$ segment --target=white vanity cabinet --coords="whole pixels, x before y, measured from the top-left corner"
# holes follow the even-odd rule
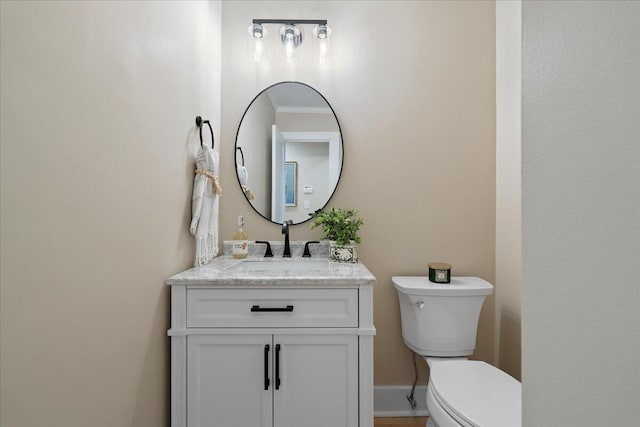
[[[373,425],[373,355],[372,292],[373,277],[364,269],[369,276],[361,283],[343,280],[341,284],[298,286],[285,282],[252,284],[241,281],[235,286],[190,284],[188,280],[168,280],[172,286],[171,349],[171,418],[173,427],[369,427]]]
[[[353,335],[192,335],[187,338],[187,426],[229,427],[234,426],[309,426],[358,426],[358,373],[358,338]]]

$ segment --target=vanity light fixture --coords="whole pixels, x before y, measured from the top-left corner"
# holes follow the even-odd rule
[[[295,58],[296,49],[302,45],[303,37],[303,32],[300,26],[309,25],[314,25],[312,32],[314,39],[314,46],[320,61],[324,63],[328,50],[328,40],[331,34],[331,30],[327,25],[327,20],[284,19],[253,19],[252,23],[249,27],[248,31],[253,41],[254,49],[254,58],[256,62],[260,61],[263,57],[266,32],[265,24],[277,24],[282,25],[279,30],[281,41],[284,47],[284,51],[287,62],[291,62]]]

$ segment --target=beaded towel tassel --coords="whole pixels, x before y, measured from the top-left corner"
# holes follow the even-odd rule
[[[205,170],[197,168],[195,172],[196,174],[200,174],[205,176],[211,180],[213,187],[214,192],[219,196],[222,192],[221,188],[218,181],[218,177],[216,175],[209,172]]]

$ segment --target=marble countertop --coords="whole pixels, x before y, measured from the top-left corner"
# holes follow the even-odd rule
[[[331,261],[324,257],[302,258],[298,256],[283,259],[279,257],[269,258],[264,258],[260,256],[251,256],[244,260],[233,259],[231,255],[225,255],[216,258],[203,267],[194,267],[179,273],[167,279],[166,284],[172,285],[223,286],[240,286],[244,285],[259,286],[288,285],[303,286],[344,286],[371,285],[375,284],[376,279],[362,263],[342,263]],[[240,264],[247,260],[258,266],[257,262],[271,264],[286,261],[283,268],[272,268],[252,270],[243,268]],[[285,266],[296,267],[290,263],[318,263],[318,268],[289,268]]]

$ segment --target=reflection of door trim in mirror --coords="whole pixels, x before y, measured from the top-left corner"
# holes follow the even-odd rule
[[[337,186],[342,165],[341,152],[340,154],[341,142],[339,132],[331,131],[305,132],[292,132],[283,131],[281,133],[285,140],[285,144],[289,142],[307,142],[312,143],[316,142],[327,143],[329,144],[329,167],[330,185],[334,187]]]
[[[285,167],[294,160],[286,160],[288,157],[286,147],[290,144],[301,144],[305,145],[318,144],[326,144],[328,156],[328,188],[336,189],[340,174],[340,167],[342,163],[341,152],[341,141],[339,132],[335,131],[280,131],[275,124],[273,130],[272,143],[276,140],[276,144],[272,146],[272,196],[271,219],[277,222],[285,220],[289,211],[285,208],[298,207],[297,203],[298,193],[296,188],[291,201],[287,190],[286,171],[282,170],[283,176],[279,174],[281,163]],[[284,197],[284,203],[278,197]],[[296,164],[296,173],[298,169]]]
[[[251,186],[256,196],[254,201],[244,196],[254,211],[267,220],[280,225],[286,217],[295,218],[294,224],[300,224],[309,221],[311,217],[303,218],[307,209],[309,213],[326,208],[335,193],[340,180],[344,163],[344,147],[340,124],[334,110],[326,99],[319,91],[304,83],[292,81],[284,81],[272,85],[259,92],[251,101],[243,114],[238,127],[235,146],[243,148],[248,171],[248,175],[252,177]],[[313,201],[313,197],[309,208],[309,197],[305,196],[294,211],[285,213],[284,193],[278,200],[282,200],[282,210],[274,206],[274,178],[274,172],[261,166],[260,159],[264,158],[273,169],[273,128],[269,125],[269,134],[268,151],[263,149],[264,145],[251,143],[261,141],[263,137],[260,133],[255,133],[253,129],[260,129],[267,124],[268,117],[272,117],[272,124],[279,123],[281,119],[278,114],[326,115],[326,119],[320,118],[313,119],[318,126],[297,125],[291,118],[283,118],[281,133],[284,139],[300,142],[320,142],[328,144],[328,158],[324,157],[329,165],[327,171],[331,185],[325,188],[325,196]],[[238,174],[239,158],[235,156],[236,174],[241,191],[243,187]],[[272,116],[265,100],[270,101],[276,116]],[[257,118],[260,127],[247,124],[254,123]],[[306,124],[306,120],[300,116],[301,121]],[[253,151],[254,147],[258,147],[257,153]],[[306,182],[302,184],[313,184],[313,182]],[[257,115],[261,110],[263,115]],[[268,91],[277,86],[273,91]]]

